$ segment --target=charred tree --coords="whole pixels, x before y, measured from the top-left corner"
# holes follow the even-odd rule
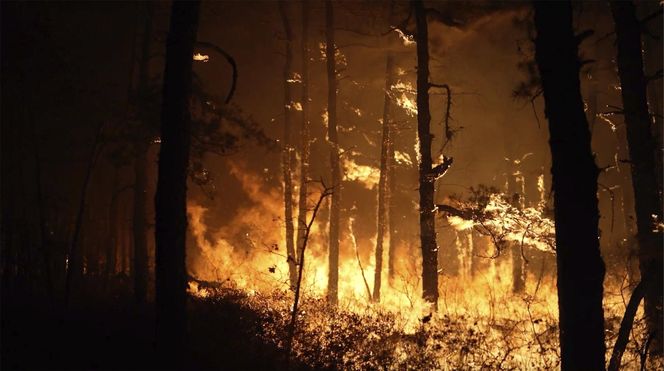
[[[540,74],[545,103],[545,113],[549,123],[556,240],[560,340],[562,369],[604,370],[605,365],[604,324],[602,302],[605,267],[599,251],[597,183],[598,170],[591,149],[591,138],[580,91],[578,41],[573,32],[571,1],[557,2],[534,1],[536,36],[535,42],[536,52],[535,58]]]
[[[415,0],[411,2],[414,8],[417,28],[416,40],[417,44],[417,112],[419,148],[420,161],[419,166],[419,195],[420,235],[422,255],[422,276],[423,298],[436,307],[438,298],[438,277],[437,258],[438,250],[435,227],[434,184],[432,160],[431,154],[432,136],[430,132],[430,124],[431,118],[429,106],[429,60],[427,15],[422,0]]]
[[[178,367],[182,366],[186,329],[186,293],[187,277],[185,263],[185,248],[187,224],[186,203],[191,124],[189,101],[192,85],[192,58],[197,31],[200,1],[175,1],[172,5],[170,25],[166,46],[162,110],[161,115],[161,144],[159,156],[157,190],[155,199],[156,221],[156,338],[161,360],[168,367]]]
[[[380,293],[382,281],[384,246],[384,241],[387,231],[389,216],[389,182],[389,178],[391,137],[391,97],[389,93],[392,85],[394,84],[394,52],[388,51],[386,57],[384,104],[383,108],[380,170],[378,190],[377,230],[375,256],[375,268],[373,292],[373,299],[376,303],[380,301]],[[388,252],[388,274],[392,274],[394,262],[393,252],[390,248]],[[390,11],[387,19],[391,19],[394,6],[394,2],[390,2]]]
[[[328,117],[328,137],[330,152],[331,180],[332,186],[335,190],[331,197],[329,225],[329,246],[328,301],[333,304],[337,303],[338,295],[339,238],[341,193],[342,187],[341,183],[340,162],[340,158],[337,128],[337,85],[334,31],[334,19],[333,6],[331,0],[326,0],[325,4],[326,24],[325,34],[326,38],[326,63],[328,87],[328,105],[327,109]]]
[[[662,218],[662,211],[658,188],[655,161],[656,150],[648,108],[647,93],[647,81],[644,75],[641,36],[641,24],[637,18],[634,3],[630,1],[611,1],[610,5],[614,20],[617,39],[617,62],[620,81],[630,161],[636,216],[639,264],[639,269],[643,277],[644,272],[652,270],[653,283],[647,286],[644,297],[645,314],[648,330],[653,335],[652,350],[658,353],[662,353],[662,308],[663,288],[662,235],[654,224],[655,220]]]
[[[302,1],[302,19],[301,52],[302,73],[301,77],[302,91],[301,103],[302,109],[302,120],[300,130],[300,176],[298,208],[297,250],[298,257],[303,247],[307,216],[307,204],[309,164],[310,151],[309,126],[309,71],[308,30],[309,4],[307,1]]]
[[[293,197],[292,170],[295,160],[295,154],[293,150],[291,129],[292,121],[292,96],[289,79],[291,81],[293,54],[293,34],[287,14],[287,3],[283,0],[279,2],[279,9],[285,33],[286,41],[285,54],[286,58],[283,72],[284,94],[284,130],[283,134],[284,138],[282,153],[282,170],[284,185],[284,219],[286,231],[286,248],[289,271],[289,280],[290,286],[293,290],[297,279],[296,259],[294,240],[293,207]]]

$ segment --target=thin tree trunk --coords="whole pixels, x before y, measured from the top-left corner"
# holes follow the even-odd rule
[[[390,89],[394,82],[394,56],[392,52],[388,50],[386,58],[385,87],[384,98],[384,108],[382,120],[382,137],[379,184],[378,186],[377,235],[375,255],[375,259],[376,265],[374,279],[373,300],[379,303],[382,280],[384,240],[387,230],[387,222],[389,219],[389,182],[394,179],[389,179],[389,167],[391,166],[389,153],[391,138],[391,98],[389,94]],[[394,262],[393,252],[390,248],[388,260],[388,270],[392,273]]]
[[[507,185],[507,194],[513,207],[520,208],[523,204],[523,194],[520,192],[515,174],[517,170],[514,160],[518,155],[514,144],[510,142],[511,137],[508,135],[506,141],[507,157],[508,157],[506,169]],[[523,292],[525,288],[524,273],[524,263],[521,250],[521,244],[517,242],[510,242],[510,252],[512,267],[512,292],[519,293]]]
[[[73,233],[67,259],[68,259],[67,270],[65,281],[65,305],[69,306],[72,293],[74,281],[80,280],[82,277],[83,258],[79,242],[86,206],[90,182],[92,175],[99,153],[98,149],[100,140],[104,125],[100,124],[98,128],[92,148],[88,165],[85,173],[82,187],[79,199],[79,203],[75,221]]]
[[[398,244],[400,239],[398,230],[399,222],[398,218],[399,214],[399,208],[396,199],[397,191],[396,171],[397,165],[395,159],[395,148],[396,128],[394,123],[391,123],[391,137],[388,144],[387,159],[387,180],[389,197],[387,198],[388,208],[388,227],[389,231],[388,262],[388,281],[393,284],[396,273],[396,266]]]
[[[616,371],[620,369],[622,356],[623,355],[629,340],[629,336],[633,326],[633,322],[640,302],[643,298],[645,293],[646,280],[642,280],[635,287],[631,295],[621,322],[617,338],[612,352],[608,369],[610,371]]]
[[[309,72],[308,31],[309,5],[308,1],[302,1],[302,36],[301,53],[302,73],[301,78],[302,82],[302,121],[300,131],[300,182],[298,206],[297,252],[300,257],[300,252],[303,247],[307,216],[307,203],[309,164],[310,151],[309,126]]]
[[[294,289],[297,279],[297,271],[296,266],[297,256],[295,252],[294,241],[293,208],[292,171],[295,155],[293,150],[291,129],[292,121],[292,97],[289,80],[291,80],[293,54],[292,50],[293,36],[292,30],[286,12],[287,2],[283,0],[278,3],[286,37],[286,58],[283,72],[284,94],[284,139],[282,154],[282,169],[284,185],[284,220],[286,232],[286,244],[287,258],[289,270],[289,281],[291,289]]]
[[[571,1],[559,2],[535,1],[536,51],[536,60],[540,74],[545,102],[545,113],[549,122],[556,239],[561,365],[562,370],[603,370],[605,366],[604,324],[602,302],[605,267],[600,255],[598,233],[597,179],[598,171],[591,149],[591,138],[580,91],[579,68],[577,41],[573,32]]]
[[[653,333],[652,350],[658,353],[662,353],[662,305],[663,291],[662,246],[662,235],[653,224],[653,214],[662,219],[655,164],[655,145],[651,129],[647,98],[647,83],[644,75],[641,36],[641,27],[632,1],[610,1],[616,31],[618,52],[617,57],[618,72],[620,80],[629,152],[636,213],[637,237],[639,244],[639,269],[641,273],[652,269],[654,281],[652,285],[648,285],[644,299],[645,315],[649,333]]]
[[[334,192],[331,197],[329,229],[328,296],[328,302],[336,305],[338,298],[339,235],[341,193],[342,189],[340,167],[340,159],[338,138],[337,131],[337,86],[334,32],[334,21],[333,6],[331,0],[326,0],[325,4],[326,14],[326,58],[328,89],[328,138],[330,149],[331,181],[334,188]]]
[[[161,117],[161,143],[159,157],[157,190],[155,199],[156,221],[156,324],[157,344],[163,366],[180,368],[183,363],[186,329],[186,293],[187,279],[185,258],[187,221],[186,208],[187,181],[190,147],[191,120],[189,108],[192,80],[192,59],[198,24],[200,1],[174,1],[172,5],[170,28],[166,45],[166,59],[164,75],[163,98]]]
[[[438,292],[438,281],[437,260],[438,248],[436,240],[434,201],[434,185],[432,177],[432,160],[431,153],[432,137],[430,131],[430,124],[431,118],[429,106],[429,70],[428,29],[426,12],[422,0],[413,0],[412,4],[415,11],[417,30],[417,96],[419,153],[420,157],[419,170],[419,193],[420,235],[422,255],[422,274],[423,298],[437,308]]]

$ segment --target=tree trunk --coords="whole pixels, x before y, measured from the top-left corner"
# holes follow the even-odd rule
[[[85,173],[82,187],[79,199],[79,203],[69,250],[67,255],[68,263],[66,264],[67,270],[65,281],[65,304],[67,307],[70,303],[74,282],[82,279],[83,257],[79,241],[87,202],[88,192],[93,170],[97,160],[99,143],[104,125],[100,124],[96,134],[87,168]]]
[[[332,304],[336,304],[338,300],[338,281],[339,247],[340,208],[342,187],[341,180],[339,147],[337,131],[337,85],[334,31],[334,21],[333,6],[331,0],[326,0],[325,4],[326,14],[326,59],[328,90],[328,138],[330,149],[331,181],[334,188],[334,192],[331,197],[329,229],[328,296],[328,301]]]
[[[395,265],[397,258],[397,250],[399,245],[400,237],[398,230],[399,222],[398,218],[399,214],[399,207],[397,204],[397,192],[396,172],[397,164],[395,160],[395,149],[396,127],[392,122],[391,132],[387,154],[387,180],[389,197],[387,198],[388,208],[388,222],[389,236],[388,259],[388,279],[391,285],[396,275],[396,269]]]
[[[580,91],[578,50],[572,24],[572,6],[569,1],[557,2],[535,1],[536,51],[536,60],[540,74],[545,102],[545,113],[549,122],[556,239],[560,340],[562,369],[604,370],[605,364],[604,324],[602,302],[605,267],[600,255],[598,233],[597,170],[591,148],[591,138]]]
[[[301,51],[302,57],[301,61],[302,65],[302,73],[301,78],[302,82],[302,120],[300,133],[301,137],[300,148],[300,182],[298,208],[297,250],[298,257],[300,256],[303,245],[306,228],[307,214],[307,185],[309,169],[310,144],[309,135],[309,93],[308,89],[309,71],[308,61],[309,57],[308,48],[308,31],[309,3],[306,1],[302,1],[302,38]]]
[[[186,293],[187,279],[185,257],[187,221],[186,206],[187,180],[190,146],[191,120],[189,106],[192,78],[192,58],[198,23],[200,1],[175,1],[172,6],[170,28],[166,45],[166,59],[164,75],[163,98],[161,117],[161,143],[159,157],[157,190],[155,199],[156,221],[156,324],[157,344],[163,366],[171,367],[182,367],[186,330]]]
[[[657,178],[658,189],[660,197],[660,206],[661,208],[662,197],[663,177],[660,175],[664,173],[663,167],[664,153],[664,145],[663,141],[664,129],[663,105],[662,96],[664,87],[661,78],[647,83],[648,95],[648,105],[650,109],[650,113],[654,119],[654,126],[653,130],[656,148],[655,160],[656,166],[656,174],[660,174]],[[663,47],[661,39],[661,31],[663,28],[663,18],[661,14],[657,17],[649,21],[648,28],[652,30],[660,30],[658,39],[650,35],[645,35],[643,40],[644,50],[644,70],[647,76],[653,76],[659,71],[661,72],[663,64]],[[661,10],[662,5],[656,1],[646,1],[640,2],[639,7],[645,14],[640,18],[644,18]]]
[[[423,298],[437,308],[438,292],[438,283],[437,260],[438,248],[436,239],[434,201],[434,185],[432,177],[432,164],[431,151],[432,137],[430,131],[430,122],[431,118],[429,106],[429,72],[428,29],[426,11],[421,0],[412,1],[415,12],[417,31],[417,96],[419,153],[420,157],[419,170],[419,191],[420,235],[422,255],[422,272]]]
[[[513,207],[520,208],[523,206],[523,195],[518,186],[515,174],[518,170],[515,164],[515,159],[518,155],[511,134],[506,139],[506,154],[508,158],[506,162],[507,194]],[[521,293],[525,290],[524,267],[524,261],[522,256],[521,245],[519,242],[509,242],[512,267],[512,289],[513,293]]]
[[[641,273],[652,270],[654,279],[653,284],[647,286],[644,299],[646,321],[649,333],[654,334],[651,350],[662,353],[662,289],[662,236],[652,222],[654,214],[660,221],[662,217],[655,164],[655,145],[652,133],[647,100],[647,83],[644,75],[642,54],[641,27],[632,1],[611,1],[610,4],[615,24],[618,51],[617,58],[618,72],[621,84],[621,90],[629,151],[636,214],[637,238],[639,245],[639,269]]]
[[[293,208],[292,171],[294,163],[295,155],[293,150],[291,129],[292,119],[292,97],[289,80],[291,79],[293,54],[292,52],[293,34],[287,15],[286,7],[287,5],[286,1],[282,0],[279,3],[279,10],[281,15],[286,37],[286,58],[283,72],[284,94],[284,139],[282,154],[282,171],[284,183],[284,218],[286,233],[286,248],[289,271],[289,281],[291,289],[294,289],[297,279],[297,271],[296,266],[297,256],[295,252],[294,241]]]
[[[373,300],[379,303],[383,266],[383,262],[384,238],[386,234],[387,221],[389,217],[388,211],[389,195],[388,182],[393,179],[388,179],[388,174],[390,165],[389,151],[391,139],[391,119],[390,115],[391,109],[391,98],[389,94],[390,89],[394,82],[394,56],[392,52],[388,51],[386,58],[386,72],[384,100],[384,108],[382,120],[382,139],[380,165],[380,173],[378,189],[377,234],[375,257],[376,265],[374,279]],[[388,263],[393,271],[393,257],[389,257]]]

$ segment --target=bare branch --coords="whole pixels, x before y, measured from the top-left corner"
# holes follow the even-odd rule
[[[236,89],[238,75],[236,62],[235,62],[234,58],[223,49],[216,45],[209,42],[199,41],[195,43],[197,47],[198,47],[211,49],[222,55],[228,62],[232,69],[232,79],[230,88],[224,103],[228,104],[232,98]]]

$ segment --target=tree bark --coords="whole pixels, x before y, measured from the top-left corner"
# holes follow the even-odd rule
[[[191,121],[189,107],[192,79],[192,58],[198,23],[200,1],[174,1],[172,5],[170,25],[167,41],[161,119],[161,143],[159,157],[157,190],[155,199],[156,221],[156,324],[157,345],[164,367],[182,367],[186,330],[186,293],[187,279],[185,257],[187,222],[186,207],[187,179],[190,147]]]
[[[605,268],[599,251],[597,184],[598,172],[591,149],[591,138],[580,91],[578,48],[572,26],[572,6],[569,1],[561,2],[535,1],[536,59],[541,79],[545,103],[545,113],[549,123],[556,239],[561,366],[562,370],[603,370],[605,350],[602,299]]]
[[[292,96],[289,79],[291,79],[293,54],[292,50],[293,36],[292,30],[288,19],[286,10],[287,2],[283,0],[279,1],[279,9],[283,24],[286,37],[286,58],[283,72],[284,94],[284,131],[283,135],[284,139],[282,154],[282,173],[284,184],[284,219],[286,234],[286,248],[289,271],[289,281],[291,289],[294,289],[297,279],[297,271],[296,266],[297,256],[295,252],[294,237],[293,210],[292,170],[295,159],[295,155],[293,150],[291,129],[292,121]]]
[[[652,221],[654,216],[661,221],[662,211],[658,188],[655,161],[656,148],[652,133],[647,98],[647,83],[644,72],[641,37],[641,26],[636,14],[634,3],[630,1],[611,1],[610,5],[614,20],[617,39],[617,62],[620,81],[630,161],[636,216],[639,264],[640,273],[652,270],[653,283],[648,285],[644,297],[645,314],[648,331],[654,335],[650,348],[658,354],[662,354],[662,308],[663,302],[662,235]]]
[[[437,258],[438,250],[435,227],[434,184],[431,177],[432,169],[431,147],[432,141],[430,130],[430,122],[431,118],[429,106],[429,62],[427,18],[426,12],[422,0],[413,0],[412,4],[415,11],[417,30],[417,96],[419,153],[420,157],[419,170],[419,193],[420,235],[422,255],[422,272],[423,298],[437,308],[438,292],[438,277]]]
[[[325,4],[326,16],[326,59],[328,90],[328,138],[330,149],[331,181],[334,188],[334,192],[331,197],[329,233],[328,290],[327,299],[332,304],[336,304],[338,300],[338,281],[339,247],[340,208],[342,187],[341,180],[339,147],[337,131],[337,86],[334,32],[334,21],[333,6],[331,0],[326,0]]]

